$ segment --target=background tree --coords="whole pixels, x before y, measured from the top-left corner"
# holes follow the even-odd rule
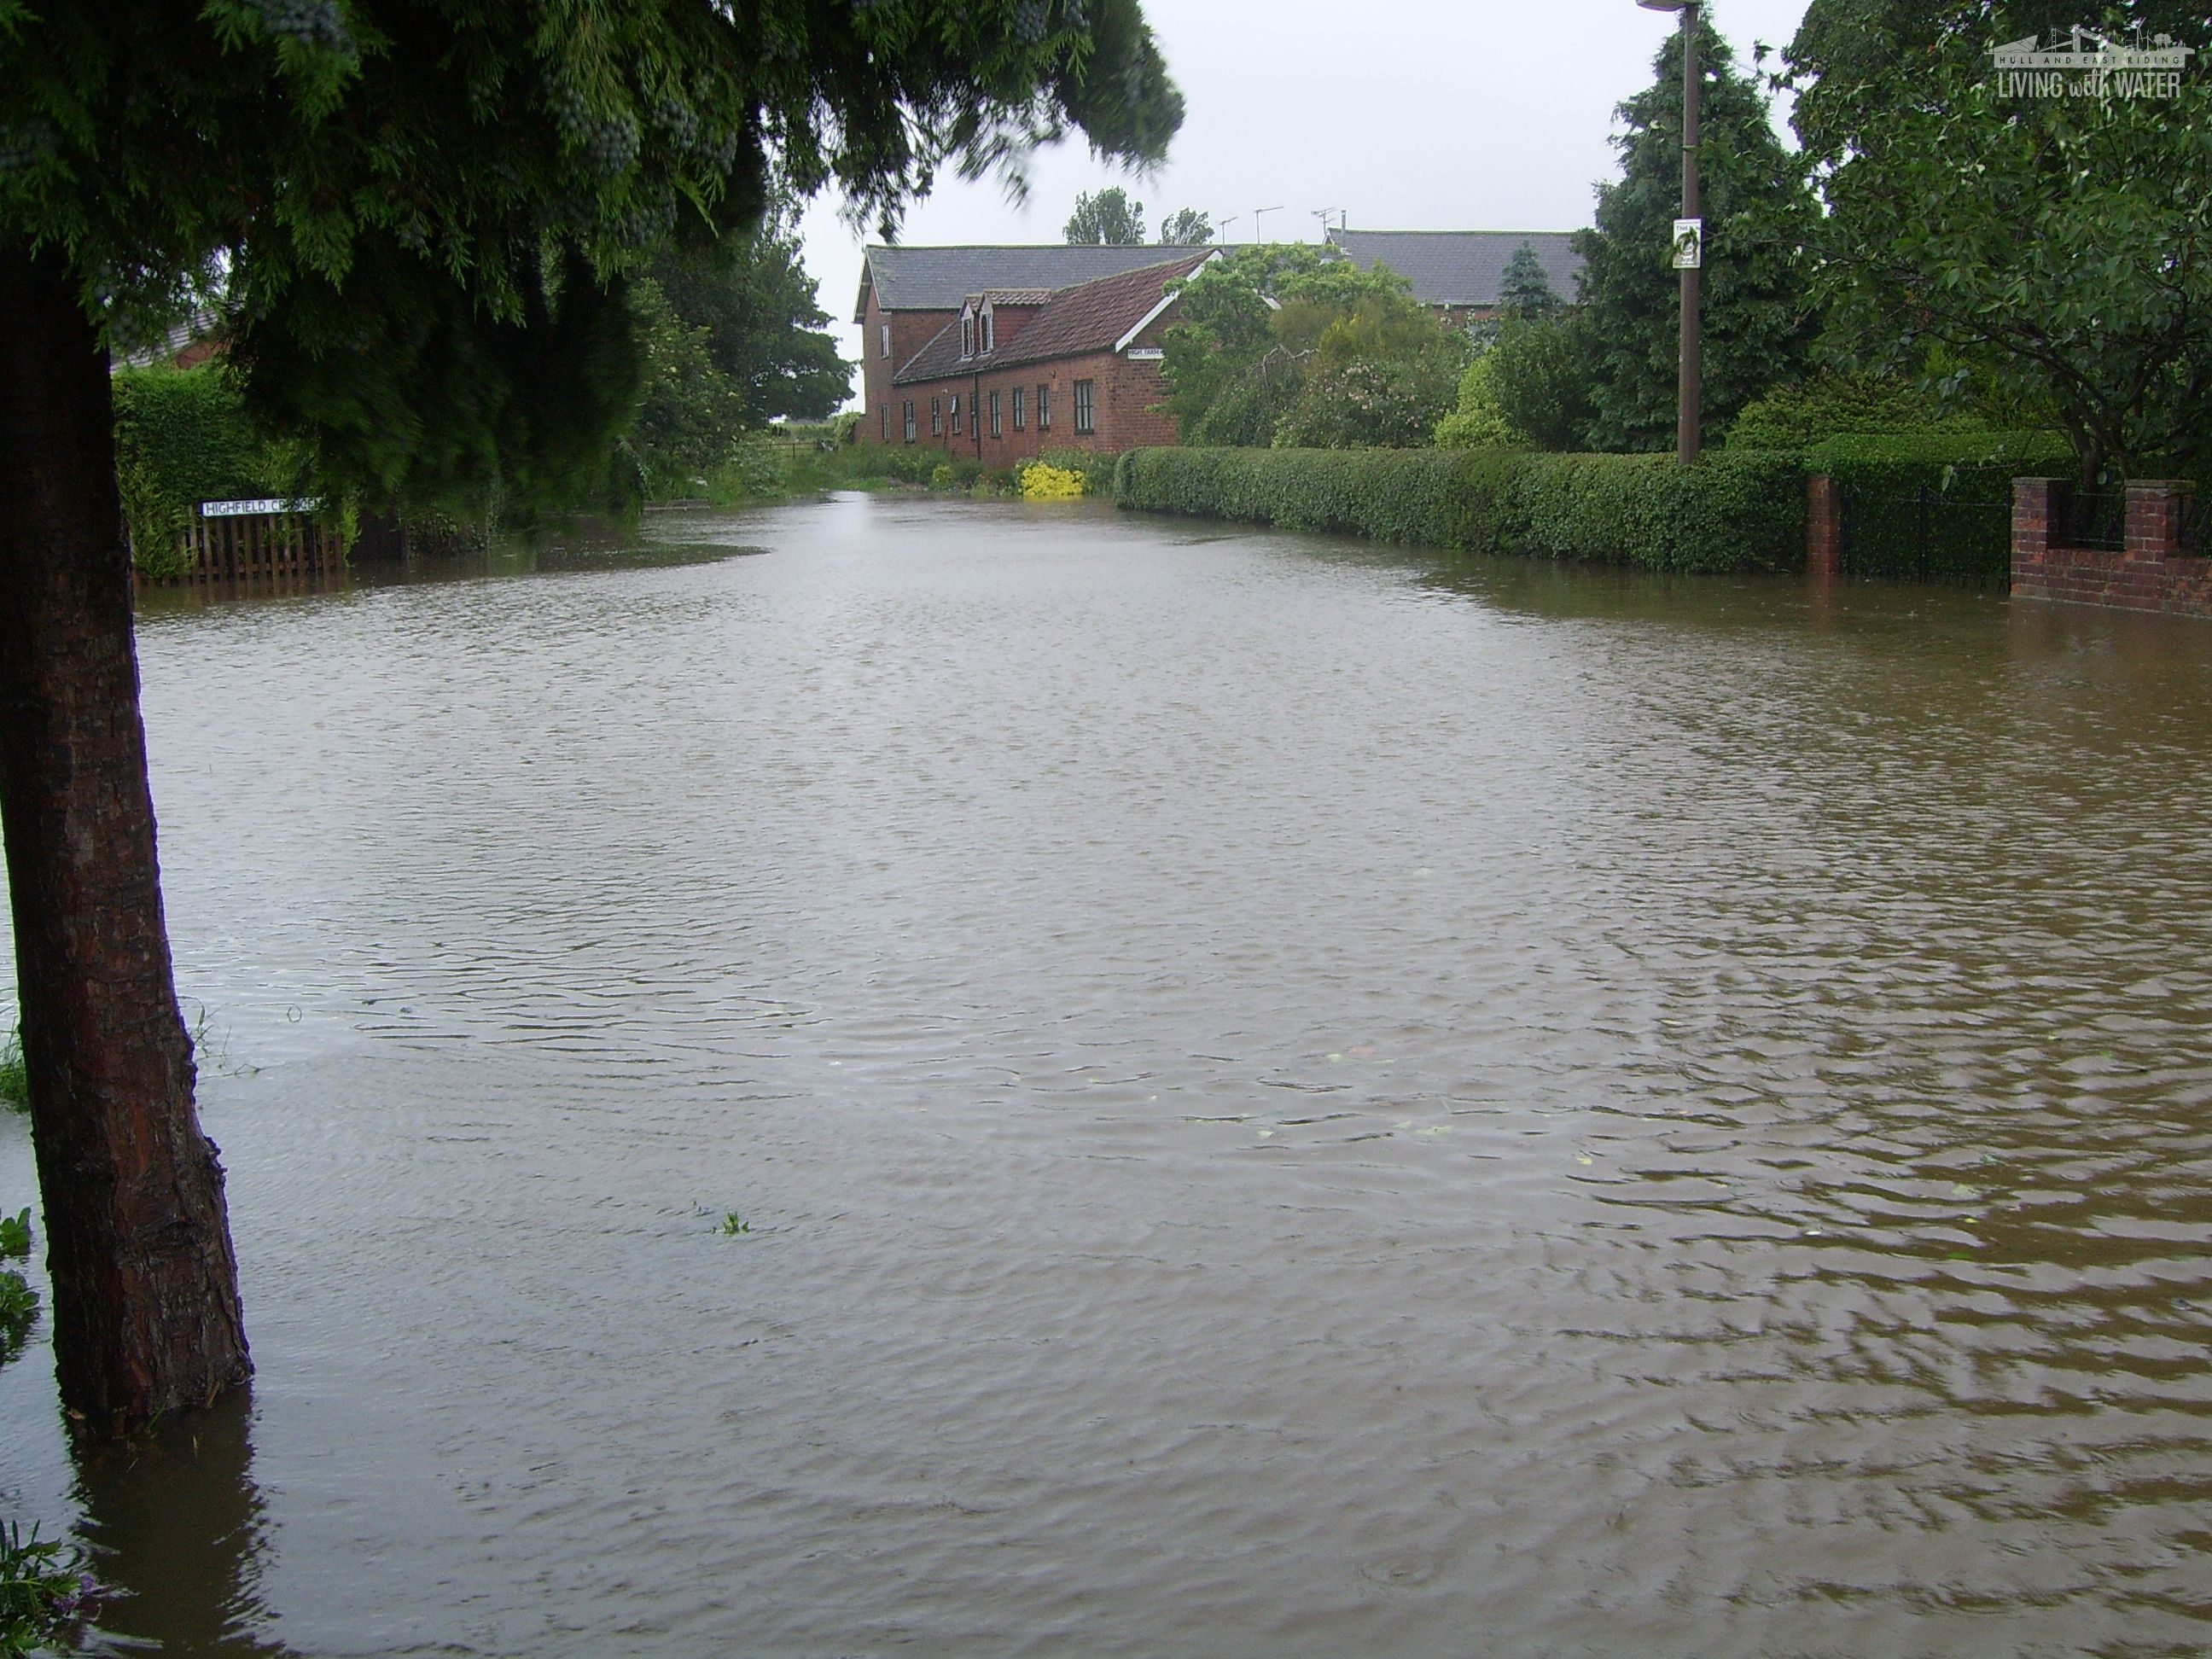
[[[692,477],[726,459],[743,436],[777,417],[826,420],[849,396],[852,366],[840,357],[812,278],[805,273],[787,204],[754,235],[730,235],[708,250],[667,250],[653,260],[649,276],[633,280],[630,300],[645,347],[645,390],[633,441],[653,488],[684,488]]]
[[[1807,120],[1830,165],[1822,184],[1830,210],[1820,233],[1832,357],[1865,370],[1980,381],[2004,401],[2046,412],[2073,443],[2080,484],[2092,489],[2108,477],[2202,472],[2212,458],[2202,416],[2212,386],[2212,90],[2187,76],[2174,98],[2008,97],[1971,43],[2020,37],[2048,9],[1953,5],[1938,14],[1936,47],[1908,67],[1839,56],[1833,8],[1816,4],[1789,55],[1812,103]],[[2139,24],[2203,50],[2212,46],[2212,22],[2173,6],[2142,4],[2107,13],[2099,32],[2117,35]],[[1931,26],[1910,18],[1894,21],[1898,42],[1917,40]]]
[[[1198,210],[1186,207],[1170,216],[1162,227],[1160,240],[1164,246],[1205,246],[1213,242],[1215,232],[1208,216]]]
[[[2163,32],[2190,46],[2202,45],[2208,24],[2203,8],[2191,0],[2129,0],[2114,6],[2083,5],[2077,0],[1810,0],[1796,33],[1785,50],[1784,82],[1795,94],[1791,121],[1808,157],[1823,167],[1896,148],[1898,115],[1936,112],[1944,107],[1948,77],[1963,71],[1976,79],[1989,70],[1990,47],[2032,33],[2044,40],[2101,16],[2101,32],[2115,39]]]
[[[1591,364],[1596,351],[1589,329],[1579,318],[1553,318],[1541,320],[1509,322],[1486,356],[1492,362],[1492,388],[1500,413],[1525,444],[1545,452],[1571,452],[1587,448],[1595,415]]]
[[[1070,244],[1136,246],[1146,241],[1142,204],[1130,200],[1122,189],[1115,185],[1094,193],[1079,193],[1073,213],[1063,227],[1064,240]]]
[[[1563,306],[1530,242],[1524,240],[1514,252],[1500,278],[1499,307],[1506,316],[1523,320],[1540,319],[1558,315]]]
[[[1028,148],[1079,125],[1097,149],[1138,161],[1159,158],[1182,112],[1136,0],[1045,9],[1010,0],[884,0],[860,9],[767,0],[739,9],[696,0],[647,8],[544,0],[210,0],[191,6],[0,0],[0,806],[15,927],[20,1008],[53,1285],[57,1370],[67,1408],[105,1429],[206,1401],[249,1372],[219,1163],[196,1120],[191,1052],[177,1007],[159,887],[115,467],[106,342],[196,289],[220,294],[246,404],[267,428],[310,442],[323,477],[387,501],[460,491],[553,501],[597,484],[611,432],[635,406],[640,355],[625,294],[629,276],[669,240],[696,247],[751,228],[775,173],[802,197],[831,182],[885,228],[941,168],[1016,167]]]
[[[1703,306],[1704,428],[1714,441],[1741,407],[1770,387],[1800,376],[1814,333],[1804,243],[1811,229],[1812,203],[1802,166],[1772,131],[1764,97],[1736,68],[1726,41],[1701,21],[1699,55],[1703,70],[1699,155],[1707,235]],[[1599,186],[1594,227],[1576,234],[1586,263],[1581,296],[1582,314],[1595,343],[1592,441],[1607,450],[1663,450],[1674,444],[1676,417],[1679,283],[1669,262],[1672,222],[1680,207],[1681,99],[1680,30],[1668,34],[1656,60],[1654,84],[1618,108],[1627,131],[1613,141],[1622,155],[1623,177]]]
[[[1201,268],[1182,284],[1178,321],[1164,336],[1164,372],[1183,442],[1194,444],[1424,445],[1451,404],[1468,343],[1413,299],[1408,283],[1382,264],[1369,272],[1309,244],[1243,246]]]

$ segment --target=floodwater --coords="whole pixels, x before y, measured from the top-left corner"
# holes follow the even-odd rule
[[[173,1652],[281,1655],[1682,1654],[2186,1653],[2212,1638],[2212,628],[1936,592],[1486,564],[1080,507],[848,497],[758,514],[654,520],[645,554],[307,598],[149,611],[141,635],[178,980],[208,1022],[204,1115],[223,1148],[258,1377],[250,1400],[77,1470],[65,1454],[45,1348],[0,1372],[0,1513],[80,1529],[133,1595],[108,1624]],[[0,1204],[33,1197],[22,1124],[0,1121]]]

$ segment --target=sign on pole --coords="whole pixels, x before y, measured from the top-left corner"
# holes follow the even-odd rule
[[[1673,222],[1673,246],[1672,265],[1676,270],[1697,270],[1702,267],[1702,218],[1678,218]]]

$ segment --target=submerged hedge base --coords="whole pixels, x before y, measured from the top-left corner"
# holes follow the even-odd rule
[[[1671,455],[1541,454],[1505,451],[1146,448],[1125,453],[1115,473],[1115,498],[1121,508],[1176,512],[1477,552],[1516,553],[1702,572],[1795,569],[1804,562],[1805,465],[1795,453],[1716,453],[1695,469],[1680,469]]]

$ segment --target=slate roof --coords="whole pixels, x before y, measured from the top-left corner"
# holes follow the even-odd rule
[[[1210,250],[1198,247],[1155,245],[1102,246],[1060,244],[1038,246],[870,246],[865,250],[863,272],[853,321],[865,322],[868,289],[872,281],[879,305],[885,310],[957,310],[966,296],[987,290],[1034,289],[1058,290],[1112,274]]]
[[[1554,293],[1565,302],[1577,302],[1583,260],[1571,247],[1572,233],[1467,231],[1452,232],[1328,230],[1328,241],[1341,249],[1364,270],[1380,261],[1411,282],[1415,298],[1431,306],[1492,307],[1499,303],[1499,286],[1506,266],[1523,241],[1530,245]]]
[[[957,316],[892,375],[894,385],[941,379],[975,370],[990,369],[1109,349],[1159,304],[1168,284],[1195,270],[1214,250],[1185,250],[1180,257],[1062,289],[1036,311],[1021,330],[989,356],[960,357],[961,331]]]

